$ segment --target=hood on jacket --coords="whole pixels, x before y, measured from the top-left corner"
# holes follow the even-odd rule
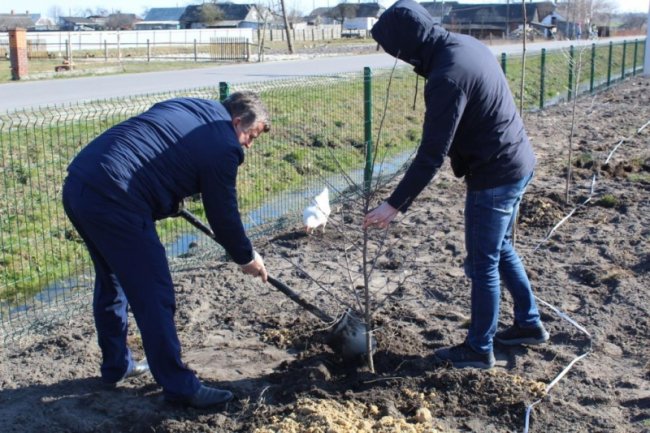
[[[437,41],[445,38],[448,33],[444,28],[435,25],[432,17],[427,10],[414,0],[399,0],[390,7],[382,14],[371,30],[372,37],[387,53],[404,61],[414,66],[415,72],[421,75],[426,75],[431,59],[432,52]]]

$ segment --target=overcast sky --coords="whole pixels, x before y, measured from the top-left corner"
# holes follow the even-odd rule
[[[190,1],[165,0],[42,0],[3,0],[0,9],[0,13],[8,13],[12,10],[23,13],[27,10],[31,13],[40,13],[44,15],[49,15],[49,11],[55,6],[59,7],[64,15],[74,15],[74,11],[82,11],[88,8],[94,9],[103,8],[112,11],[120,11],[126,13],[133,13],[141,15],[146,8],[157,7],[181,7],[191,4],[203,3],[201,0]],[[306,14],[317,7],[334,6],[344,0],[285,0],[287,8],[299,10]],[[622,12],[648,12],[650,0],[611,0],[618,5],[618,10]],[[506,3],[508,0],[480,0],[468,1],[460,0],[461,3]],[[270,0],[238,0],[234,3],[259,3],[263,4],[270,3]],[[380,0],[381,4],[385,6],[392,4],[393,0]],[[511,5],[519,0],[510,0]],[[271,3],[278,3],[276,0]]]

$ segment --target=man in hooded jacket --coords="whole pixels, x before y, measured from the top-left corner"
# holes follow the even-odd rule
[[[413,0],[400,0],[384,12],[371,30],[372,36],[386,52],[412,65],[416,73],[426,78],[425,95],[426,109],[421,143],[414,159],[401,181],[387,200],[366,215],[362,226],[386,228],[399,212],[405,212],[413,201],[434,176],[448,155],[455,176],[464,178],[467,189],[465,211],[466,274],[471,281],[471,324],[465,341],[461,344],[436,351],[438,357],[458,367],[491,368],[494,364],[493,339],[505,345],[541,344],[550,338],[542,324],[528,277],[511,241],[512,228],[524,190],[532,178],[535,164],[534,154],[504,75],[495,57],[485,45],[471,37],[450,32],[435,24],[427,11]],[[500,276],[514,300],[514,325],[500,332],[496,332],[499,312],[500,290]]]

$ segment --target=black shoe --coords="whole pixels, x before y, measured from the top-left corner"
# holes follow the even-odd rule
[[[435,350],[435,355],[442,360],[450,362],[454,367],[459,368],[471,367],[485,369],[492,368],[495,364],[495,359],[493,353],[489,352],[484,354],[475,351],[465,342],[459,345]]]
[[[205,408],[225,403],[231,401],[233,398],[233,394],[229,391],[201,385],[198,391],[190,397],[179,398],[165,397],[165,401],[173,403],[177,403],[197,408]]]
[[[515,345],[538,345],[546,342],[549,338],[549,334],[541,324],[538,326],[526,328],[521,327],[515,323],[514,325],[502,331],[496,333],[494,340],[502,344],[510,346]]]

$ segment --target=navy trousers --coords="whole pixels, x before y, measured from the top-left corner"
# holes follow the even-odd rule
[[[63,204],[66,213],[85,243],[93,262],[96,276],[94,289],[93,310],[99,345],[102,352],[101,376],[104,381],[112,383],[121,379],[133,363],[127,343],[127,307],[130,307],[141,334],[143,346],[153,377],[169,397],[184,397],[192,395],[199,389],[200,383],[196,375],[182,363],[180,346],[174,321],[175,297],[173,284],[164,248],[157,234],[154,221],[150,216],[126,209],[118,203],[101,195],[73,176],[68,176],[63,188]]]

